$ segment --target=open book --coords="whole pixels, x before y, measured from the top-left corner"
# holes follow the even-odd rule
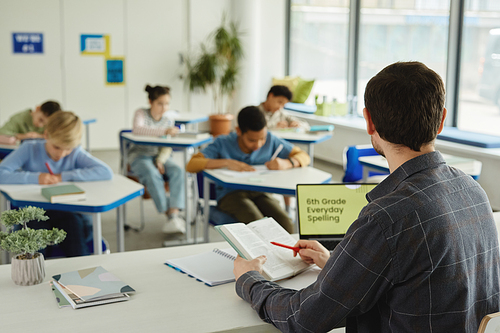
[[[278,242],[286,245],[293,246],[297,241],[280,225],[272,218],[265,218],[248,224],[240,223],[233,223],[214,227],[238,253],[242,257],[250,260],[262,255],[266,255],[267,260],[263,267],[263,276],[269,280],[275,281],[296,275],[310,267],[298,256],[293,258],[293,250],[283,248],[270,244],[271,241]]]

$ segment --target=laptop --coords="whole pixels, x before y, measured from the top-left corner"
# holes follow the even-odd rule
[[[342,240],[351,224],[357,219],[360,212],[367,203],[366,194],[379,184],[365,183],[337,183],[335,184],[298,184],[296,190],[298,222],[300,239],[317,240],[329,250],[333,250],[336,245]]]

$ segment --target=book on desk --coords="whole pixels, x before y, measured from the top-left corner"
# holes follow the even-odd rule
[[[84,190],[73,184],[68,184],[66,185],[51,186],[42,188],[41,193],[44,197],[52,203],[62,203],[74,201],[79,201],[87,199]]]
[[[267,217],[247,224],[241,223],[234,223],[217,226],[215,228],[238,253],[242,257],[246,259],[251,260],[261,255],[265,255],[267,259],[263,266],[263,276],[270,281],[277,281],[294,276],[308,269],[310,265],[306,263],[299,257],[293,257],[293,250],[283,248],[271,244],[271,242],[276,242],[290,246],[293,246],[297,241],[280,225],[273,218]]]
[[[129,300],[129,294],[136,292],[135,290],[108,271],[101,266],[64,273],[52,276],[53,279],[52,284],[55,288],[54,293],[59,306],[63,307],[68,304],[75,309],[91,306],[123,301]],[[65,299],[65,301],[58,299],[62,295]]]

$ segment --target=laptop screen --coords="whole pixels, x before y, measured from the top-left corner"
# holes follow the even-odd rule
[[[366,194],[379,184],[339,183],[337,184],[298,184],[296,193],[297,198],[298,221],[300,237],[302,239],[328,238],[334,236],[339,237],[343,237],[350,226],[358,217],[361,210],[367,203]]]

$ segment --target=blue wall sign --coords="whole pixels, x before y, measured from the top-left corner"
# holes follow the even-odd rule
[[[12,33],[13,43],[13,53],[43,53],[43,33]]]
[[[106,82],[109,84],[123,84],[124,82],[124,63],[123,59],[106,59]]]

